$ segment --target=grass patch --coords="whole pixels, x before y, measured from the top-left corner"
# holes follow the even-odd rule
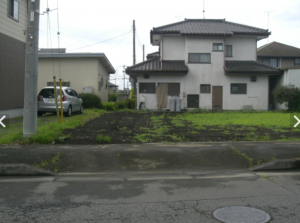
[[[58,162],[60,157],[61,157],[61,154],[59,153],[57,153],[56,156],[55,156],[50,159],[46,161],[42,161],[39,163],[33,163],[33,166],[38,167],[36,168],[48,169],[49,166],[54,165]],[[54,170],[55,172],[59,172],[59,168],[57,167],[55,167]]]
[[[98,135],[96,139],[98,143],[111,143],[111,137],[108,136]]]
[[[62,135],[62,131],[66,129],[73,129],[79,126],[83,125],[90,120],[95,118],[99,116],[100,114],[105,112],[104,110],[96,109],[92,109],[90,110],[85,110],[83,114],[79,115],[75,115],[68,118],[64,118],[64,122],[60,123],[61,124],[57,123],[57,117],[53,115],[49,116],[38,117],[38,123],[37,134],[28,138],[23,138],[23,122],[16,124],[12,125],[4,131],[0,133],[0,144],[8,144],[12,143],[27,144],[33,143],[38,144],[48,144],[53,142],[57,140],[61,141],[70,136],[68,135]]]

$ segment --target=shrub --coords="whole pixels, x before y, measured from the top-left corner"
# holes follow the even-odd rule
[[[114,111],[118,109],[118,107],[115,103],[109,102],[105,103],[104,102],[103,107],[104,109],[110,111]]]
[[[281,103],[279,104],[285,103],[285,104],[290,111],[300,110],[300,89],[291,85],[286,85],[288,86],[278,86],[274,89],[272,93],[276,102]]]
[[[111,102],[116,102],[118,95],[115,93],[109,93],[108,96],[108,101]]]
[[[123,102],[125,106],[129,109],[135,109],[135,107],[136,99],[124,99]]]
[[[98,135],[96,139],[98,143],[110,143],[111,142],[111,138],[108,136]]]
[[[118,101],[114,103],[116,104],[114,105],[116,105],[118,109],[123,109],[127,108],[124,103],[123,101]]]
[[[86,108],[100,108],[102,107],[101,98],[99,96],[89,93],[82,93],[81,95],[83,103],[83,107]]]

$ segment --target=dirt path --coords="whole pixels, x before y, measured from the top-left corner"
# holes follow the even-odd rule
[[[98,135],[108,136],[111,137],[111,143],[117,144],[130,143],[161,142],[198,142],[221,141],[268,141],[283,138],[296,137],[300,137],[300,132],[294,132],[292,133],[288,130],[280,132],[276,132],[271,129],[263,128],[252,126],[241,126],[233,125],[224,127],[216,126],[204,126],[200,129],[193,125],[193,123],[174,119],[179,113],[144,112],[128,111],[124,112],[114,112],[106,113],[82,126],[72,130],[64,130],[63,135],[71,134],[71,136],[62,142],[58,142],[56,143],[75,144],[99,144],[96,140]]]

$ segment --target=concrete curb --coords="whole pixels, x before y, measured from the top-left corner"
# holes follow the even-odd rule
[[[269,162],[254,166],[248,169],[252,171],[269,170],[282,170],[291,169],[300,168],[300,158],[297,158],[293,159],[282,159],[274,160]]]
[[[37,176],[48,175],[53,176],[58,174],[52,172],[29,165],[25,164],[0,164],[0,176]]]

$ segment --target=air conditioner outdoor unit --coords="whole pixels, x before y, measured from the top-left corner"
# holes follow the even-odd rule
[[[142,95],[140,97],[140,103],[143,102],[145,103],[145,97],[146,96]]]
[[[82,93],[93,93],[93,87],[91,86],[86,86],[82,88]]]

